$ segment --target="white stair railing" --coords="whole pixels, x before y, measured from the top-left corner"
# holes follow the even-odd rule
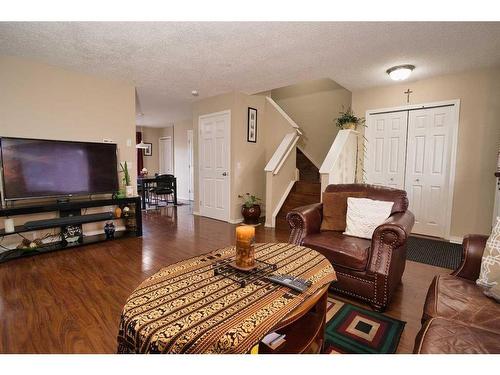
[[[359,132],[352,130],[340,130],[337,135],[320,169],[321,181],[321,191],[324,191],[327,185],[332,184],[354,183],[356,180],[356,172],[358,152],[358,142]]]
[[[264,169],[266,174],[266,218],[265,227],[275,227],[276,218],[285,200],[298,177],[296,166],[296,145],[302,133],[299,127],[283,110],[273,99],[267,96],[267,102],[277,111],[290,127],[290,132],[286,133]]]

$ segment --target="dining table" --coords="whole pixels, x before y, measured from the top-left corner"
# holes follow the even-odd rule
[[[150,189],[156,185],[157,179],[158,176],[153,176],[149,177],[145,176],[143,177],[137,177],[137,186],[141,188],[141,205],[143,210],[146,210],[147,206],[147,197],[149,199],[149,195]],[[177,180],[174,176],[174,185],[173,189],[174,205],[177,206]]]

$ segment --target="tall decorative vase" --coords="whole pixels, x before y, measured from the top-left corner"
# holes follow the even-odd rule
[[[344,125],[344,129],[355,130],[356,130],[357,126],[357,125],[358,124],[350,122],[352,123],[347,123]]]

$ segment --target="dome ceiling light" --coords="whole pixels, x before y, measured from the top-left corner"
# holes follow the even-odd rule
[[[396,81],[400,81],[408,79],[412,72],[415,68],[415,67],[416,66],[407,64],[405,65],[401,65],[392,67],[388,69],[387,69],[386,73],[389,75],[392,80]]]

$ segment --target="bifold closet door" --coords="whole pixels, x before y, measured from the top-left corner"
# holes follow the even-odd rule
[[[446,236],[447,212],[449,193],[449,178],[451,158],[451,144],[453,120],[453,106],[447,106],[410,111],[408,125],[408,138],[406,180],[406,189],[410,204],[410,210],[415,214],[415,222],[413,233],[442,237]]]
[[[405,163],[408,111],[403,111],[399,112],[385,113],[371,115],[368,117],[365,135],[367,142],[365,143],[366,147],[365,167],[367,183],[403,189],[405,185]]]

